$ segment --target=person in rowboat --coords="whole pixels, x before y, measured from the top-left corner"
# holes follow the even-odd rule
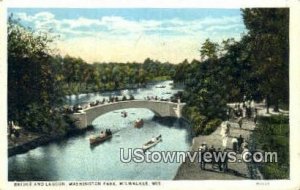
[[[111,130],[110,129],[106,129],[106,133],[105,131],[106,135],[107,136],[108,136],[112,134]]]
[[[104,131],[101,131],[99,137],[101,137],[101,138],[105,136],[105,135]]]

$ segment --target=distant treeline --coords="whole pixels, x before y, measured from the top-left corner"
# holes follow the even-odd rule
[[[147,83],[151,81],[171,79],[171,76],[174,75],[175,69],[175,65],[168,63],[161,63],[158,61],[154,61],[148,58],[142,63],[97,63],[89,64],[80,58],[76,58],[68,56],[63,57],[59,56],[55,56],[53,59],[53,63],[56,68],[57,74],[63,81],[63,91],[67,94],[73,94],[93,92],[100,91],[121,89],[125,88],[129,88],[133,86],[143,86]]]

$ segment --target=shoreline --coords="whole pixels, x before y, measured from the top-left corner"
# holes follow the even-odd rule
[[[7,138],[8,142],[11,141],[10,143],[14,144],[12,146],[8,145],[7,152],[8,157],[14,156],[20,154],[22,154],[39,147],[47,145],[50,143],[54,142],[58,142],[77,135],[83,134],[88,131],[92,130],[95,128],[92,126],[88,126],[88,127],[80,129],[79,128],[68,131],[65,135],[51,134],[43,134],[35,133],[27,131],[20,134],[25,138],[24,142],[14,142],[17,141],[22,141],[21,137],[18,138],[14,140]],[[171,122],[169,121],[175,118],[159,118],[155,117],[152,119],[160,123]],[[184,119],[180,121],[183,122],[188,123],[188,121]]]
[[[171,79],[169,80],[150,81],[144,84],[133,84],[135,85],[120,88],[112,89],[104,89],[96,91],[84,91],[76,93],[71,94],[67,94],[64,96],[73,96],[73,95],[77,96],[83,94],[91,94],[100,93],[104,93],[108,92],[109,93],[117,91],[128,90],[135,90],[145,88],[147,88],[148,85],[155,85],[161,82],[172,81],[174,81]],[[174,83],[174,89],[179,89],[183,88],[184,85],[182,84],[177,84],[175,81]]]
[[[89,92],[84,91],[76,93],[70,94],[66,94],[66,96],[71,96],[75,95],[88,94],[100,93],[111,92],[125,90],[133,90],[141,88],[145,88],[145,85],[148,85],[146,84],[141,86],[135,87],[127,87],[129,88],[124,87],[115,89],[108,90],[110,89],[105,90],[91,91],[87,91]]]
[[[156,85],[158,83],[168,81],[174,81],[171,79],[169,80],[162,80],[154,81],[150,81],[144,84],[132,84],[132,85],[119,88],[113,89],[103,89],[96,91],[84,91],[76,93],[70,94],[66,94],[66,96],[78,95],[82,94],[86,94],[101,93],[110,92],[126,90],[135,90],[141,88],[147,88],[148,85]],[[180,85],[182,86],[181,83]]]
[[[182,169],[183,171],[184,163],[181,163],[177,169],[177,170],[174,176],[171,180],[175,181],[176,180],[184,180],[186,179],[181,179],[181,175],[179,174]],[[198,137],[196,136],[195,135],[192,139],[192,141],[191,146],[190,146],[188,151],[192,151],[195,141],[194,139]]]
[[[54,142],[58,142],[62,140],[66,139],[70,137],[82,134],[88,131],[93,130],[93,126],[89,126],[89,127],[82,129],[75,129],[71,130],[64,135],[52,134],[51,135],[45,134],[35,134],[35,137],[25,142],[8,147],[7,152],[8,158],[16,155],[25,153],[36,148],[47,145],[50,143]]]

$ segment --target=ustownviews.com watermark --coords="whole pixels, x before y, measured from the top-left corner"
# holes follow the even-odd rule
[[[139,163],[157,163],[161,162],[168,163],[180,163],[190,161],[190,162],[220,163],[230,162],[231,163],[240,162],[244,162],[248,163],[251,162],[260,163],[273,162],[277,162],[277,152],[258,152],[260,151],[255,152],[245,151],[240,154],[233,151],[216,151],[212,152],[206,151],[207,152],[195,151],[148,151],[144,152],[143,149],[138,148],[136,149],[128,148],[126,151],[123,147],[120,150],[120,158],[121,162],[126,163],[132,162]]]

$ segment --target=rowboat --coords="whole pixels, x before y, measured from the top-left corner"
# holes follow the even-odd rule
[[[90,144],[92,145],[100,143],[105,141],[113,137],[111,136],[113,135],[107,135],[109,136],[102,137],[98,136],[92,137],[88,140],[90,140]]]
[[[144,123],[143,119],[139,119],[135,121],[134,126],[136,128],[141,128],[142,127]]]
[[[111,138],[112,138],[112,134],[110,130],[106,130],[105,132],[101,132],[101,134],[97,136],[90,137],[89,139],[90,145],[93,145],[101,143]]]
[[[153,138],[142,146],[143,151],[145,151],[149,149],[157,144],[162,141],[162,139],[161,135],[158,136]]]

